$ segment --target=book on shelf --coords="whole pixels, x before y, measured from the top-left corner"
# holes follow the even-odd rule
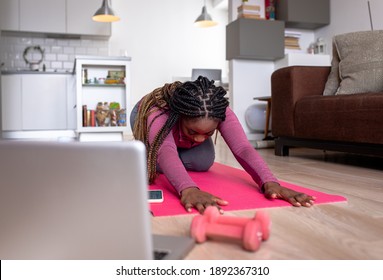
[[[290,40],[289,38],[285,38],[284,45],[285,43],[285,47],[288,47],[299,48],[300,46],[299,40]]]
[[[284,44],[286,49],[301,50],[300,43],[300,41],[301,33],[297,32],[285,31],[284,40]]]
[[[285,37],[294,38],[300,39],[300,38],[302,34],[303,33],[297,32],[295,32],[286,30],[284,34]]]
[[[260,15],[256,14],[239,13],[238,13],[238,18],[242,18],[257,19],[262,19]]]
[[[286,49],[290,49],[301,50],[301,47],[299,46],[290,46],[289,45],[285,46]]]
[[[298,45],[299,43],[299,39],[296,38],[286,37],[285,36],[284,40],[286,44],[294,44]]]
[[[91,126],[91,110],[87,110],[87,126]]]
[[[87,105],[83,105],[82,108],[82,126],[85,127],[88,125],[87,120]]]
[[[263,0],[249,0],[245,2],[244,2],[239,6],[237,8],[237,17],[240,18],[246,18],[261,19],[265,19],[265,1]]]
[[[95,119],[95,110],[89,110],[90,112],[90,119],[88,123],[89,126],[94,127],[96,126]]]
[[[247,5],[243,4],[239,6],[238,5],[237,12],[256,12],[260,13],[261,9],[262,8],[258,5]]]
[[[96,126],[95,117],[95,110],[91,110],[87,108],[87,105],[83,105],[82,108],[82,123],[83,127],[94,127]]]

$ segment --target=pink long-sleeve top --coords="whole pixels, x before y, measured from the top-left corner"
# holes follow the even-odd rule
[[[231,109],[227,106],[226,113],[226,117],[225,121],[219,123],[217,128],[235,157],[240,164],[250,175],[260,188],[265,182],[278,182],[263,159],[251,145],[247,138],[243,129],[237,117]],[[184,148],[190,148],[198,144],[188,140],[183,134],[179,127],[179,124],[176,124],[171,132],[165,139],[158,152],[157,161],[163,172],[169,181],[180,194],[182,190],[193,186],[198,187],[195,182],[191,179],[178,155],[177,147]],[[160,110],[151,114],[148,118],[148,124],[152,123],[149,135],[149,141],[151,144],[160,129],[165,123],[169,114],[163,114],[152,122],[155,116],[160,115]]]

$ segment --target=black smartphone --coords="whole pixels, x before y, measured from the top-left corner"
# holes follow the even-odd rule
[[[160,203],[164,201],[163,192],[162,190],[149,190],[149,202],[152,203]]]

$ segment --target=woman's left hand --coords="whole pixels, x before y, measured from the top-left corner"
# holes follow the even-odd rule
[[[293,205],[293,206],[300,207],[300,206],[309,207],[313,205],[315,200],[316,200],[316,197],[308,195],[304,193],[297,192],[291,189],[284,187],[279,184],[275,182],[268,182],[263,185],[265,197],[271,199],[281,199],[285,200]]]

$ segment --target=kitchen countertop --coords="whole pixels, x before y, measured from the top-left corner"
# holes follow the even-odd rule
[[[55,71],[51,70],[45,71],[40,71],[24,69],[25,70],[2,70],[1,73],[2,75],[6,75],[23,74],[72,74],[70,75],[75,74],[71,71],[67,71],[61,70]]]

